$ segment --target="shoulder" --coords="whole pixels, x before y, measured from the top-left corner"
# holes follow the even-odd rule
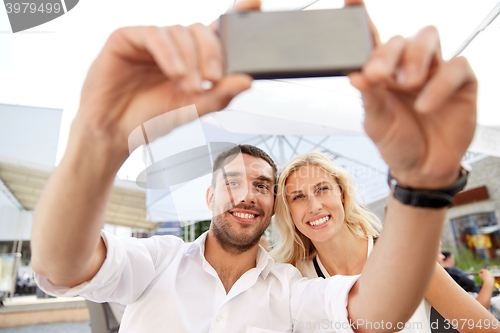
[[[180,247],[189,247],[189,246],[194,243],[187,243],[185,242],[180,238],[176,236],[170,235],[164,235],[160,236],[154,236],[144,240],[150,240],[148,241],[153,242],[159,246]]]
[[[314,266],[313,260],[304,260],[297,263],[297,266],[302,273],[304,277],[306,277],[310,279],[317,278],[318,278],[318,275]]]
[[[294,266],[290,264],[286,263],[281,263],[275,262],[270,272],[271,274],[282,276],[282,275],[291,276],[295,275],[297,273],[301,275],[299,270]]]
[[[297,263],[297,267],[290,264],[280,263],[275,263],[273,268],[271,272],[275,272],[280,275],[285,274],[288,276],[292,276],[296,274],[301,278],[304,277],[310,279],[318,278],[314,265],[312,260],[304,260],[306,261],[301,261]]]
[[[155,264],[160,263],[169,258],[173,259],[178,256],[182,256],[187,250],[192,243],[186,243],[178,237],[170,235],[159,236],[155,236],[147,238],[137,238],[131,237],[121,238],[102,230],[102,236],[107,248],[107,256],[117,255],[120,256],[125,256],[130,258],[149,257]]]
[[[159,257],[167,257],[184,256],[187,252],[192,251],[200,252],[198,243],[186,243],[180,238],[176,236],[168,235],[163,235],[161,236],[155,236],[151,237],[145,241],[146,246],[155,247]]]
[[[170,235],[159,236],[155,236],[147,238],[143,238],[127,237],[124,238],[118,237],[108,232],[102,230],[101,235],[107,246],[120,246],[120,244],[127,246],[137,246],[141,247],[144,246],[149,249],[156,247],[175,247],[173,248],[183,247],[187,245],[183,240],[178,237]]]
[[[465,273],[460,268],[456,267],[446,267],[448,268],[444,268],[450,275],[454,275],[459,276],[465,275]]]

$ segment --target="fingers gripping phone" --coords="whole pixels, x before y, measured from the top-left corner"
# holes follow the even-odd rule
[[[222,15],[219,22],[219,33],[224,47],[226,66],[226,74],[245,73],[257,79],[308,77],[327,76],[339,76],[346,75],[351,72],[360,70],[370,55],[373,47],[366,11],[363,6],[351,6],[339,9],[277,12],[265,12],[255,11],[239,12]]]

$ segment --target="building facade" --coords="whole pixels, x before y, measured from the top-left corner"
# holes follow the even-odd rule
[[[474,255],[489,259],[500,259],[500,233],[499,229],[500,205],[500,157],[483,156],[471,163],[472,169],[465,190],[456,196],[454,205],[448,210],[442,237],[442,248],[456,251],[461,246],[470,250]],[[366,206],[383,221],[388,198],[384,198]]]

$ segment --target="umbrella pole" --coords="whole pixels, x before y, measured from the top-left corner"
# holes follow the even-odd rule
[[[456,57],[462,53],[465,49],[479,33],[487,28],[500,13],[500,2],[499,2],[480,24],[471,34],[460,46],[455,52],[452,58]]]

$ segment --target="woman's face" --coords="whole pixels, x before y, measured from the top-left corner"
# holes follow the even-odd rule
[[[342,189],[334,178],[317,166],[311,165],[306,165],[291,173],[286,182],[285,187],[285,192],[292,219],[297,229],[314,242],[323,242],[328,240],[340,232],[343,228],[347,229],[344,222],[344,213]]]

